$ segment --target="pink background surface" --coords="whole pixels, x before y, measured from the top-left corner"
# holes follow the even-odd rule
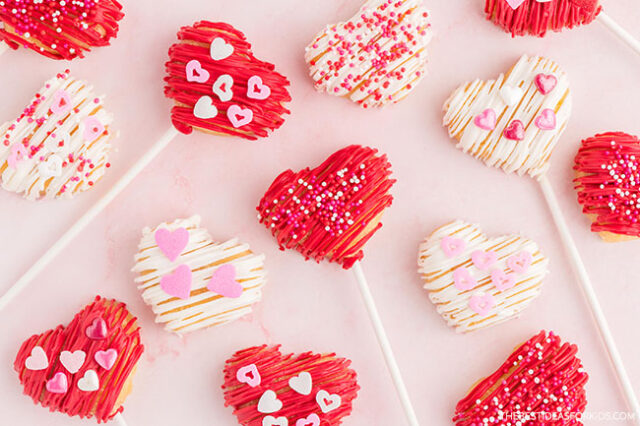
[[[236,350],[262,343],[281,343],[284,351],[334,351],[353,360],[362,389],[346,425],[403,425],[403,416],[352,275],[333,265],[305,262],[296,252],[279,252],[272,238],[256,220],[255,205],[273,178],[282,170],[317,164],[335,150],[353,142],[375,146],[389,154],[398,182],[394,189],[395,202],[384,218],[384,227],[368,244],[363,264],[422,425],[447,425],[456,403],[477,379],[493,371],[516,345],[542,329],[551,329],[580,346],[580,355],[591,377],[588,387],[588,411],[617,411],[626,409],[582,295],[572,275],[539,188],[531,179],[507,176],[457,151],[441,125],[441,105],[458,84],[477,77],[491,78],[504,71],[524,53],[545,55],[558,61],[571,77],[574,103],[573,117],[554,155],[549,175],[589,270],[633,382],[640,383],[640,349],[637,326],[640,301],[639,242],[607,245],[588,230],[588,220],[581,214],[571,182],[573,158],[581,138],[610,129],[639,134],[640,88],[637,81],[640,59],[598,23],[543,39],[512,39],[482,18],[482,0],[428,0],[436,33],[429,52],[428,76],[404,102],[380,111],[365,111],[348,101],[314,92],[303,59],[304,47],[325,24],[349,18],[360,6],[360,0],[297,1],[125,0],[126,15],[119,38],[112,45],[71,64],[73,75],[91,80],[99,91],[108,94],[106,105],[114,112],[120,134],[111,172],[94,190],[71,201],[32,203],[0,190],[0,240],[4,242],[0,286],[3,291],[167,129],[170,104],[162,95],[163,64],[178,27],[202,19],[227,21],[246,33],[258,57],[273,62],[292,82],[292,116],[271,138],[255,143],[198,134],[179,137],[1,316],[3,343],[0,350],[2,415],[14,425],[80,425],[84,422],[34,406],[23,394],[12,366],[17,347],[29,336],[67,321],[97,293],[125,301],[140,319],[146,351],[136,377],[134,390],[124,406],[129,425],[237,425],[230,408],[224,408],[221,389],[223,361]],[[181,339],[162,330],[139,295],[130,270],[143,227],[196,213],[203,217],[203,224],[216,239],[238,236],[266,255],[270,281],[252,317],[225,326],[193,333]],[[537,241],[552,261],[542,296],[517,320],[469,335],[458,335],[448,328],[432,306],[416,272],[417,245],[434,228],[457,217],[478,223],[491,235],[519,231]],[[13,120],[44,80],[68,66],[26,51],[5,52],[0,70],[3,87],[2,120]],[[639,37],[640,8],[635,0],[606,0],[607,12]]]

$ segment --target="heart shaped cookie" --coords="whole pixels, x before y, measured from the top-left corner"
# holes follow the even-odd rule
[[[431,39],[432,33],[428,20],[429,14],[422,4],[422,0],[368,0],[354,17],[348,21],[328,26],[316,36],[306,49],[305,60],[309,66],[310,74],[317,90],[326,92],[333,95],[346,97],[366,108],[371,107],[379,107],[399,101],[408,95],[424,77],[427,58],[426,48]]]
[[[252,312],[252,305],[261,299],[263,287],[266,281],[266,272],[264,268],[264,255],[256,255],[250,250],[249,246],[234,239],[221,243],[213,241],[208,232],[200,226],[200,216],[194,216],[187,219],[178,219],[169,223],[164,223],[153,229],[144,228],[133,270],[138,275],[135,280],[145,302],[152,307],[157,323],[163,323],[166,330],[180,334],[233,321]]]
[[[91,86],[86,82],[74,79],[66,71],[47,81],[16,120],[0,125],[0,180],[4,189],[20,194],[29,200],[59,198],[69,198],[92,187],[99,181],[110,166],[108,159],[111,148],[111,142],[115,135],[111,128],[113,117],[103,106],[104,97],[95,95]]]
[[[591,231],[598,232],[605,241],[612,242],[637,239],[640,235],[640,140],[635,136],[620,132],[606,132],[583,140],[575,160],[576,179],[574,180],[579,202],[583,207],[583,211],[592,221]]]
[[[169,60],[166,64],[165,95],[176,102],[171,112],[173,125],[182,133],[189,134],[194,129],[214,134],[236,136],[252,140],[268,136],[268,132],[279,128],[284,122],[283,115],[290,112],[284,105],[292,100],[287,88],[290,84],[287,78],[275,71],[275,66],[255,58],[243,33],[227,24],[203,21],[181,29],[178,34],[179,42],[169,48]]]
[[[545,36],[548,30],[561,31],[565,28],[570,28],[591,23],[598,15],[602,9],[598,0],[486,0],[485,5],[486,17],[507,32],[511,33],[513,37],[527,35],[532,35],[541,37]]]
[[[541,253],[537,244],[531,240],[516,235],[488,238],[478,226],[458,220],[437,229],[420,246],[418,262],[419,270],[430,299],[436,305],[438,313],[458,332],[467,332],[492,326],[516,317],[540,294],[542,282],[548,271],[548,259]]]
[[[479,382],[457,405],[453,421],[456,426],[466,426],[490,424],[532,424],[565,426],[572,425],[582,425],[579,419],[587,404],[584,386],[588,380],[588,376],[577,356],[577,346],[564,342],[552,332],[543,331],[517,348],[504,363],[493,374]]]
[[[130,314],[123,303],[96,297],[95,301],[76,315],[67,327],[61,325],[54,329],[31,337],[23,343],[17,355],[14,366],[25,391],[36,403],[55,411],[66,413],[70,416],[93,417],[100,423],[108,421],[123,410],[122,406],[132,387],[132,379],[144,348],[141,343],[136,318]]]
[[[389,192],[396,180],[390,179],[391,170],[386,155],[378,155],[376,149],[356,145],[352,145],[333,154],[319,166],[313,169],[307,168],[298,172],[287,170],[276,178],[258,205],[259,219],[274,235],[282,249],[296,249],[308,259],[312,258],[319,262],[324,259],[341,264],[345,268],[349,268],[363,257],[362,247],[382,225],[380,221],[385,209],[391,205],[393,198]]]
[[[119,22],[124,16],[121,5],[115,0],[71,1],[43,1],[3,0],[0,10],[0,39],[13,49],[17,49],[21,46],[31,49],[49,58],[69,60],[84,56],[84,52],[94,47],[108,46],[111,38],[116,37],[119,27]]]
[[[258,346],[236,352],[226,363],[224,370],[224,382],[223,387],[226,406],[232,406],[240,424],[246,426],[303,426],[340,425],[344,417],[351,414],[353,402],[359,389],[356,373],[350,367],[351,361],[338,357],[334,354],[316,354],[309,352],[298,355],[282,355],[277,347]]]
[[[537,179],[547,171],[551,154],[567,124],[571,111],[571,97],[567,75],[553,62],[542,57],[529,57],[525,55],[506,74],[501,74],[496,80],[468,82],[456,89],[445,103],[443,124],[448,128],[449,136],[458,140],[458,148],[493,167],[501,167],[506,173],[517,172],[520,176],[526,173]]]

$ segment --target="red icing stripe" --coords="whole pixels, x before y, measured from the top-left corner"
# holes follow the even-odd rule
[[[281,249],[296,249],[307,258],[313,258],[319,262],[325,258],[348,268],[363,257],[362,247],[381,226],[379,218],[383,211],[392,204],[393,197],[388,193],[396,180],[390,179],[391,167],[385,155],[377,155],[377,149],[353,145],[332,154],[324,163],[312,170],[308,168],[296,173],[289,169],[276,178],[258,205],[259,218],[277,239]]]
[[[499,369],[476,385],[465,398],[458,403],[453,421],[457,426],[477,426],[487,424],[505,424],[510,421],[515,425],[518,420],[525,422],[518,414],[534,413],[539,416],[537,421],[533,419],[525,424],[564,426],[581,424],[576,414],[583,413],[587,402],[584,388],[589,376],[584,372],[581,361],[576,357],[577,346],[567,343],[562,343],[559,337],[551,332],[547,333],[543,331],[515,350]],[[561,416],[555,420],[544,416]],[[492,417],[496,422],[491,422]]]
[[[583,207],[583,212],[589,215],[595,215],[591,229],[595,232],[610,232],[618,234],[640,237],[640,140],[635,136],[620,132],[608,132],[583,140],[575,160],[575,168],[579,176],[574,180],[578,195],[578,201]]]
[[[121,5],[115,0],[87,0],[80,2],[69,0],[63,2],[46,0],[39,2],[20,0],[4,0],[0,8],[0,19],[6,27],[0,30],[0,39],[4,40],[11,48],[16,49],[23,46],[50,58],[70,60],[76,57],[83,57],[85,51],[89,51],[92,47],[108,46],[111,38],[116,37],[119,27],[118,23],[124,16]]]
[[[549,29],[560,32],[563,28],[572,28],[576,26],[588,24],[594,20],[602,9],[596,0],[553,0],[546,2],[541,2],[534,0],[526,0],[515,10],[504,0],[486,0],[485,7],[486,17],[502,28],[513,36],[532,35],[543,37]]]
[[[282,355],[279,350],[279,346],[269,347],[265,345],[250,348],[236,352],[226,363],[224,370],[224,383],[223,387],[226,406],[232,406],[240,424],[247,426],[263,426],[262,419],[268,415],[275,417],[287,417],[289,426],[295,426],[298,419],[314,414],[320,418],[320,425],[340,425],[343,418],[351,414],[353,402],[360,388],[357,382],[357,373],[350,368],[351,361],[338,357],[334,354],[316,354],[308,352],[297,355],[292,354]],[[258,412],[257,405],[263,393],[268,390],[274,391],[282,404],[282,409],[270,414]],[[303,395],[293,390],[289,385],[289,379],[303,372],[311,374],[312,388],[309,395]],[[326,413],[322,412],[316,400],[316,395],[321,389],[333,395],[340,395],[340,406]],[[255,365],[260,376],[260,384],[254,387],[238,381],[237,376],[238,370],[251,364]]]
[[[34,402],[55,411],[63,412],[71,416],[94,417],[100,422],[107,422],[124,409],[115,405],[128,378],[132,373],[145,348],[141,344],[136,318],[131,316],[123,303],[96,297],[95,301],[78,313],[66,327],[61,325],[54,329],[31,337],[22,344],[15,361],[14,367],[24,388],[24,392],[32,398]],[[86,354],[86,359],[80,370],[72,375],[60,362],[59,356],[62,351],[73,351],[83,350]],[[25,364],[35,346],[40,346],[47,355],[48,365],[45,369],[37,371],[26,369]],[[92,392],[81,391],[78,387],[78,381],[83,378],[86,370],[95,370],[99,379],[99,390]],[[51,393],[46,388],[46,382],[59,372],[67,376],[68,390],[64,393]],[[105,321],[107,328],[106,338],[101,340],[93,340],[87,337],[86,329],[96,320],[101,318]],[[106,351],[114,348],[118,355],[112,368],[107,370],[99,365],[94,358],[96,351]]]
[[[171,112],[173,125],[182,133],[189,134],[195,128],[210,132],[240,137],[252,140],[268,136],[268,131],[277,129],[285,122],[282,116],[290,111],[283,105],[292,100],[287,88],[290,84],[287,78],[275,71],[275,65],[255,58],[243,33],[228,24],[202,21],[190,26],[183,27],[178,33],[179,42],[169,48],[169,60],[166,64],[165,95],[177,102]],[[233,79],[233,96],[231,100],[223,101],[212,92],[213,83],[223,74],[229,74]],[[253,120],[249,123],[236,128],[231,124],[226,111],[233,105],[250,109],[253,114]],[[258,76],[270,88],[270,95],[265,99],[251,99],[247,97],[248,81],[252,76]],[[196,117],[193,112],[196,104],[202,96],[209,96],[219,113],[214,117],[205,119]],[[233,46],[233,53],[224,59],[214,60],[210,54],[211,41],[219,37]],[[187,63],[195,59],[209,75],[205,82],[188,81],[186,75]]]

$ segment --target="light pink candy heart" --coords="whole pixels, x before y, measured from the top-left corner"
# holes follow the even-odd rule
[[[556,128],[556,115],[553,109],[546,109],[542,110],[541,114],[537,117],[535,121],[535,125],[542,130],[552,130]]]
[[[503,270],[497,269],[491,272],[491,276],[492,282],[499,291],[503,291],[511,288],[515,286],[516,282],[516,276],[512,273],[507,274]]]
[[[165,256],[171,261],[174,262],[186,247],[189,241],[189,232],[184,228],[179,228],[173,231],[171,231],[165,228],[161,228],[156,231],[154,235],[156,244]]]
[[[246,383],[251,387],[255,387],[261,384],[261,377],[255,363],[239,368],[236,374],[236,379],[241,383]]]
[[[466,247],[465,241],[461,239],[449,236],[444,236],[441,241],[441,247],[443,251],[448,258],[452,258],[457,256],[463,252]]]
[[[73,352],[69,351],[62,351],[59,358],[61,363],[66,369],[69,373],[74,374],[80,370],[86,359],[86,353],[81,350],[77,350]]]
[[[86,118],[84,122],[84,126],[83,139],[88,142],[92,142],[98,138],[105,130],[104,126],[95,116],[91,116]]]
[[[519,141],[524,139],[525,130],[523,123],[519,120],[513,120],[503,132],[504,135],[507,139],[512,140]]]
[[[298,419],[295,426],[319,426],[320,424],[320,419],[318,415],[314,413],[311,414],[305,418]]]
[[[497,260],[497,255],[494,251],[490,251],[477,250],[472,253],[471,257],[474,265],[479,269],[484,270],[488,270]]]
[[[68,390],[68,381],[66,375],[61,372],[57,372],[51,379],[46,382],[46,388],[48,392],[59,394],[65,394]]]
[[[487,294],[479,295],[476,294],[471,297],[469,301],[469,306],[471,310],[482,316],[486,316],[491,310],[495,304],[494,298],[491,294]]]
[[[534,82],[539,91],[544,95],[549,93],[556,87],[557,83],[557,78],[552,74],[546,74],[540,73],[535,76]]]
[[[209,80],[210,76],[209,72],[202,67],[201,63],[197,60],[193,59],[188,62],[185,69],[187,81],[201,83],[205,83]]]
[[[53,103],[51,107],[51,111],[56,115],[63,114],[67,112],[71,109],[71,100],[69,95],[65,90],[60,90],[54,94],[53,99]]]
[[[19,162],[24,160],[28,156],[29,152],[25,146],[21,143],[17,143],[12,145],[10,150],[10,154],[8,157],[7,162],[10,168],[15,168]]]
[[[472,289],[477,286],[477,281],[472,277],[470,273],[466,267],[459,267],[453,271],[454,285],[458,290],[464,291]]]
[[[180,298],[181,299],[186,299],[190,297],[192,281],[192,272],[188,265],[179,265],[173,273],[163,276],[160,281],[160,286],[163,291],[171,296]]]
[[[106,322],[101,318],[95,318],[92,323],[92,324],[87,327],[85,331],[86,336],[90,339],[95,340],[102,340],[106,338],[108,331]]]
[[[515,255],[509,257],[506,262],[509,268],[516,273],[521,274],[525,273],[529,268],[533,260],[532,254],[527,251],[523,251]]]
[[[243,291],[243,288],[241,284],[235,280],[236,274],[235,267],[231,264],[221,265],[217,270],[215,270],[207,286],[209,290],[222,296],[232,298],[237,298],[241,296]]]
[[[271,92],[270,87],[263,83],[261,77],[257,76],[253,76],[249,78],[248,82],[247,97],[251,99],[261,100],[265,100],[270,96]]]
[[[38,371],[46,369],[48,366],[48,359],[46,354],[42,347],[36,346],[32,348],[30,356],[25,360],[25,368],[32,371]]]
[[[516,9],[526,0],[506,0],[506,1],[512,9]]]
[[[244,108],[244,109],[239,106],[234,104],[229,107],[227,111],[227,116],[232,125],[236,128],[246,125],[252,122],[253,118],[253,114],[252,110],[248,108]]]
[[[98,363],[98,365],[107,370],[110,370],[114,365],[117,359],[118,354],[117,350],[112,348],[105,351],[97,351],[94,356],[94,360]]]
[[[490,109],[485,109],[482,113],[478,114],[474,119],[474,124],[478,127],[485,130],[492,130],[496,127],[496,123],[497,119],[496,114],[494,110],[489,108]]]

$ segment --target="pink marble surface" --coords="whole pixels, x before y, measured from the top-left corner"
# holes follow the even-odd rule
[[[620,411],[626,409],[588,310],[570,270],[538,186],[530,179],[504,175],[457,151],[441,125],[441,107],[449,92],[462,82],[477,77],[490,78],[507,69],[522,53],[546,55],[558,61],[571,76],[574,100],[574,114],[555,154],[549,175],[591,275],[631,377],[640,393],[640,350],[637,327],[640,299],[638,261],[640,241],[607,246],[588,230],[588,220],[581,214],[571,182],[573,158],[581,138],[599,131],[618,130],[639,134],[640,88],[638,80],[640,59],[599,24],[539,39],[511,39],[482,18],[482,0],[429,0],[436,35],[430,49],[429,75],[407,100],[381,111],[363,111],[348,101],[316,93],[306,75],[302,49],[325,24],[349,17],[361,5],[359,0],[296,1],[124,0],[127,16],[115,44],[70,64],[74,75],[91,80],[105,94],[121,134],[110,173],[94,190],[71,201],[32,203],[6,192],[0,191],[0,239],[5,245],[0,261],[0,291],[5,289],[167,129],[170,104],[162,95],[163,64],[178,27],[202,19],[227,21],[242,29],[253,43],[257,56],[274,62],[292,81],[292,113],[284,127],[267,140],[256,143],[201,135],[181,136],[1,315],[2,332],[0,388],[3,425],[78,425],[90,423],[35,407],[22,392],[12,365],[18,345],[30,335],[67,321],[96,294],[122,299],[139,318],[147,350],[138,369],[134,391],[124,406],[129,425],[234,425],[232,410],[223,406],[221,369],[226,358],[236,350],[259,343],[282,343],[284,351],[334,351],[352,359],[363,386],[347,425],[401,425],[404,420],[352,275],[333,265],[304,262],[296,252],[281,253],[255,217],[255,205],[274,176],[285,168],[316,164],[328,154],[349,143],[369,144],[387,152],[396,172],[395,203],[384,219],[384,227],[367,246],[364,265],[422,425],[447,425],[457,401],[475,381],[498,366],[515,345],[542,329],[551,329],[580,346],[580,355],[591,377],[588,387],[589,411]],[[197,332],[181,339],[164,332],[140,298],[130,271],[142,227],[198,212],[214,237],[222,239],[237,235],[266,255],[270,279],[262,300],[251,317],[223,327]],[[552,261],[542,296],[517,320],[469,335],[458,335],[446,327],[422,289],[415,267],[418,243],[436,227],[456,217],[479,223],[491,234],[521,232],[537,241]],[[3,54],[0,72],[3,89],[2,120],[12,120],[45,79],[67,66],[21,50]],[[608,13],[639,36],[640,8],[635,0],[604,0]]]

